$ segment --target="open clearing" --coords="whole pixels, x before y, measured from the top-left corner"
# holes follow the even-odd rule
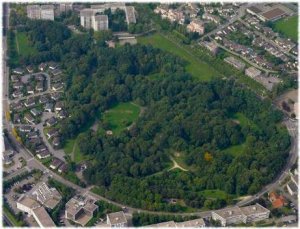
[[[123,130],[128,127],[135,121],[136,121],[139,115],[141,110],[139,106],[131,102],[126,102],[128,103],[120,103],[112,108],[105,112],[101,119],[109,124],[111,130],[112,130],[113,134],[118,134]]]
[[[231,154],[232,156],[236,156],[242,153],[245,147],[245,144],[243,143],[239,145],[235,145],[230,147],[223,150],[223,152]]]
[[[285,18],[280,20],[275,23],[275,28],[282,33],[293,40],[293,41],[297,42],[298,40],[298,16],[291,16],[293,17]]]
[[[200,193],[203,194],[206,198],[219,199],[227,199],[228,194],[224,191],[220,190],[205,190]]]
[[[210,80],[215,76],[219,74],[212,68],[207,64],[201,61],[190,53],[180,46],[177,45],[166,38],[160,34],[156,33],[155,34],[143,37],[138,37],[138,42],[144,44],[150,44],[157,48],[158,48],[171,53],[182,58],[183,59],[189,63],[186,66],[186,71],[190,73],[193,77],[202,81],[208,81]]]
[[[29,56],[29,55],[37,53],[37,50],[33,47],[31,46],[27,36],[25,32],[16,32],[16,47],[19,55],[24,56]]]
[[[173,164],[172,168],[169,169],[169,171],[177,168],[183,171],[188,171],[188,170],[179,165],[174,159],[173,157],[170,157],[171,161],[172,159]]]

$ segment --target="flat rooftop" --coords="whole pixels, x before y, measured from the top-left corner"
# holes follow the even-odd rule
[[[34,208],[33,212],[36,217],[39,221],[40,222],[38,222],[40,226],[45,227],[56,227],[56,226],[52,219],[47,212],[44,207],[39,207],[35,209]]]
[[[276,9],[273,9],[263,13],[262,16],[268,20],[272,20],[285,14],[286,14],[284,10],[283,12],[283,10],[279,8],[274,8]]]

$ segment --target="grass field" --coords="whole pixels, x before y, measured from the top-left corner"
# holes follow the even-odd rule
[[[201,192],[206,198],[222,199],[227,199],[228,194],[225,192],[221,190],[205,190]]]
[[[249,119],[243,114],[238,112],[239,113],[234,114],[233,117],[234,119],[238,120],[241,126],[248,126],[253,129],[259,129],[259,128],[254,122]]]
[[[16,47],[19,54],[19,55],[24,56],[26,56],[37,53],[37,51],[34,47],[30,45],[28,38],[25,32],[17,32],[16,35],[16,43],[17,41]]]
[[[297,42],[298,40],[298,16],[294,16],[286,19],[282,19],[276,22],[275,25],[276,30],[277,30],[293,40],[293,41]]]
[[[233,156],[236,156],[243,152],[245,145],[244,143],[243,143],[239,145],[235,145],[230,147],[223,150],[223,152],[230,154]]]
[[[130,102],[126,102],[128,103],[120,103],[104,113],[103,117],[102,115],[102,120],[110,125],[110,128],[113,132],[113,134],[118,134],[127,127],[131,125],[138,117],[140,112],[140,107],[137,105]]]
[[[201,61],[187,51],[183,48],[173,43],[163,36],[160,34],[156,33],[154,34],[149,36],[141,37],[138,38],[138,42],[144,44],[150,44],[157,48],[159,48],[165,51],[169,52],[182,58],[189,63],[186,66],[186,70],[193,76],[198,79],[202,81],[207,81],[211,80],[214,76],[218,74],[216,71],[207,64]]]

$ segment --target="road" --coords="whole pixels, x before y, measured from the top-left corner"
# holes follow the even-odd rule
[[[247,58],[238,53],[235,52],[220,44],[216,42],[215,42],[217,46],[225,50],[230,53],[239,57],[244,60],[244,61],[257,68],[268,73],[268,74],[271,73],[277,73],[277,71],[273,71],[262,67],[251,61]]]
[[[240,7],[238,11],[238,14],[232,18],[226,23],[219,26],[215,29],[208,33],[202,36],[200,39],[202,41],[207,37],[225,28],[242,17],[246,14],[245,13],[246,8],[247,8],[253,4],[246,3],[248,4],[245,4],[241,6]]]
[[[271,39],[267,37],[262,33],[256,30],[252,31],[257,35],[263,39],[267,42],[271,44],[280,50],[286,55],[294,59],[295,60],[297,60],[297,56],[294,55],[290,53],[283,50],[282,51],[282,47],[276,43]],[[247,27],[249,27],[247,23],[246,23],[242,20],[240,19],[239,21]]]

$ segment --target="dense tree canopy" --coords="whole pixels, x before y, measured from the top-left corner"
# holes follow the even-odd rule
[[[202,191],[209,189],[218,189],[230,194],[242,195],[255,193],[265,184],[271,181],[284,165],[290,141],[288,134],[278,123],[283,115],[272,108],[269,102],[260,100],[256,95],[232,80],[222,80],[200,83],[193,80],[189,74],[184,71],[185,62],[179,58],[149,46],[136,45],[132,46],[127,45],[113,49],[106,47],[105,43],[94,42],[91,34],[71,36],[66,31],[59,38],[52,35],[61,28],[58,26],[52,33],[46,32],[41,28],[41,33],[29,32],[32,42],[48,46],[49,52],[54,53],[65,71],[66,94],[65,103],[70,116],[60,124],[60,130],[63,140],[76,136],[89,120],[93,120],[117,103],[133,101],[146,108],[144,113],[129,130],[124,130],[121,134],[109,136],[105,134],[106,126],[101,122],[97,131],[87,130],[78,137],[78,145],[81,153],[93,157],[83,175],[88,183],[98,185],[101,189],[103,194],[115,200],[134,206],[150,209],[176,211],[183,210],[180,204],[167,204],[167,199],[171,198],[182,199],[187,206],[198,208],[204,207],[217,208],[224,206],[224,201],[216,200],[206,201]],[[168,170],[172,164],[170,157],[180,153],[189,171]],[[229,147],[244,144],[244,149],[235,156],[226,151]],[[251,124],[244,125],[233,118],[238,113],[242,114]],[[35,27],[43,26],[36,23]]]

